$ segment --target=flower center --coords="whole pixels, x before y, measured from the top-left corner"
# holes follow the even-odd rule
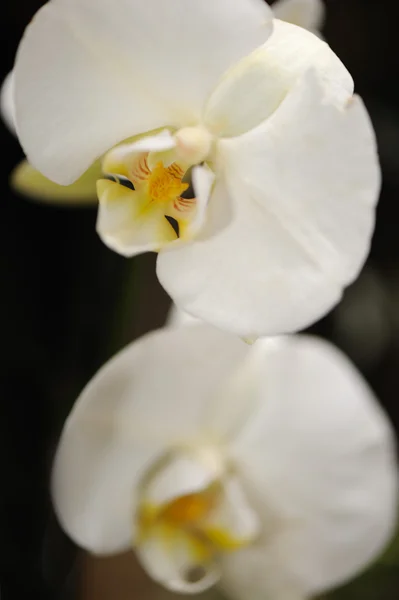
[[[181,181],[185,171],[176,163],[174,163],[168,167],[164,167],[163,163],[159,161],[148,177],[148,189],[151,199],[160,202],[168,202],[175,199],[188,189],[189,184]]]
[[[122,144],[107,152],[102,162],[104,177],[97,182],[97,192],[100,204],[97,230],[102,238],[110,247],[127,256],[150,250],[160,251],[165,245],[175,242],[192,240],[202,228],[206,217],[206,206],[211,193],[203,191],[199,198],[194,197],[195,189],[190,187],[191,165],[190,161],[179,159],[177,149],[160,152],[137,152],[134,144]],[[205,144],[201,129],[199,134],[194,127],[195,132],[179,131],[186,140],[188,153],[195,152]]]
[[[217,496],[214,490],[209,490],[199,494],[190,494],[180,497],[173,501],[165,507],[162,513],[162,518],[175,526],[180,527],[191,526],[200,523],[201,520],[207,517],[217,501]]]

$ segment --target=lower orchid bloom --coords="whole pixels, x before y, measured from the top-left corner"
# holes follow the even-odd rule
[[[19,138],[31,164],[53,181],[67,186],[102,156],[103,175],[97,185],[100,205],[97,230],[107,246],[128,257],[149,250],[158,252],[157,271],[159,280],[176,304],[194,316],[246,338],[298,330],[320,318],[338,302],[345,287],[356,278],[369,250],[380,183],[380,174],[373,130],[362,101],[354,94],[352,77],[326,43],[304,29],[276,19],[264,0],[79,0],[52,0],[40,9],[22,38],[15,65],[15,116]]]
[[[66,532],[82,547],[97,555],[118,553],[133,547],[144,568],[153,579],[172,591],[194,593],[216,585],[237,600],[303,600],[346,581],[372,562],[393,533],[396,516],[398,482],[393,433],[390,424],[365,382],[343,355],[326,342],[305,336],[291,336],[259,341],[249,347],[238,338],[202,324],[156,331],[133,343],[104,366],[84,390],[65,425],[55,459],[52,484],[55,509]]]

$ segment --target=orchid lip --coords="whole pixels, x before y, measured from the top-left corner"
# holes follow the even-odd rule
[[[259,534],[260,526],[257,516],[247,502],[240,485],[229,464],[225,461],[216,448],[186,448],[182,447],[165,453],[148,471],[140,485],[140,501],[135,514],[136,548],[139,556],[155,578],[163,578],[156,564],[157,560],[169,561],[177,565],[184,586],[209,587],[218,577],[220,557],[250,545]],[[158,557],[155,551],[152,547],[157,547]]]
[[[100,204],[97,229],[104,242],[113,249],[127,256],[149,250],[159,251],[166,245],[178,241],[184,242],[193,239],[201,228],[205,218],[206,204],[209,197],[209,189],[204,195],[202,187],[196,191],[194,171],[191,163],[179,158],[174,146],[163,150],[138,152],[137,147],[148,147],[152,144],[169,144],[171,139],[170,133],[166,130],[154,136],[146,137],[132,143],[123,143],[110,150],[103,158],[102,165],[104,175],[97,183],[97,192]]]

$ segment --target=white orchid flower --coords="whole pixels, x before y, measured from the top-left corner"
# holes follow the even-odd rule
[[[324,22],[326,9],[323,0],[278,0],[273,4],[272,8],[275,18],[297,25],[315,33],[319,34]]]
[[[346,358],[327,342],[304,336],[269,339],[249,346],[236,337],[202,324],[156,331],[127,347],[100,370],[83,392],[65,425],[54,463],[52,488],[56,512],[65,530],[82,547],[98,555],[122,552],[133,546],[144,568],[154,579],[175,592],[196,592],[217,584],[235,599],[301,600],[339,584],[358,573],[383,549],[395,526],[398,486],[393,436],[390,424],[363,380]]]
[[[272,36],[272,12],[262,0],[192,0],[188,10],[188,0],[53,0],[40,9],[21,41],[15,68],[15,105],[18,134],[30,162],[46,176],[62,185],[71,183],[102,155],[104,176],[98,183],[100,206],[97,227],[103,241],[126,257],[148,250],[159,251],[157,270],[161,284],[181,308],[202,319],[246,338],[295,330],[314,322],[339,301],[343,290],[357,275],[368,253],[380,180],[373,129],[361,100],[353,95],[353,79],[327,44],[303,29],[275,19]]]

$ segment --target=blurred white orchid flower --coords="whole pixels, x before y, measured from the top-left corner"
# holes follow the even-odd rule
[[[302,335],[271,339],[248,346],[238,338],[204,325],[159,330],[130,345],[101,369],[80,396],[63,430],[53,469],[53,495],[56,511],[65,530],[79,545],[96,554],[114,554],[133,546],[146,571],[157,581],[173,591],[197,592],[217,583],[234,599],[301,600],[344,582],[366,566],[381,551],[394,529],[397,503],[397,468],[391,426],[361,377],[341,353],[326,342]]]
[[[15,69],[15,110],[19,137],[31,163],[56,182],[68,185],[79,176],[102,154],[104,177],[97,184],[100,205],[97,227],[104,242],[127,257],[148,250],[159,251],[157,270],[162,285],[177,303],[190,314],[247,338],[295,330],[313,323],[337,303],[344,287],[356,277],[369,250],[380,181],[374,134],[361,100],[352,96],[354,81],[327,44],[303,29],[275,19],[273,35],[271,12],[263,0],[200,0],[187,6],[186,0],[152,0],[142,4],[131,0],[52,0],[40,10],[26,32],[19,49]]]

